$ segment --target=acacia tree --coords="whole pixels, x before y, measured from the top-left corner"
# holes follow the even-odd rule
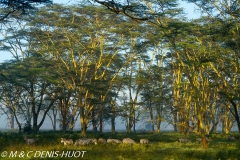
[[[39,125],[37,123],[38,115],[41,113],[37,109],[33,111],[30,102],[30,92],[28,92],[32,86],[32,98],[34,93],[35,87],[33,87],[35,85],[32,77],[37,77],[40,75],[41,69],[44,70],[43,66],[44,67],[50,66],[46,63],[43,63],[42,66],[37,63],[37,59],[41,62],[41,58],[34,56],[34,53],[27,52],[30,46],[28,42],[31,41],[28,36],[24,37],[25,23],[27,21],[21,20],[13,19],[13,22],[11,22],[4,24],[1,33],[3,37],[1,41],[1,49],[8,52],[12,54],[14,60],[9,62],[6,66],[7,67],[6,71],[2,72],[1,73],[5,81],[9,81],[14,87],[22,90],[21,94],[16,97],[19,97],[18,102],[15,106],[16,113],[22,117],[25,122],[30,126],[31,121],[32,117],[35,117],[33,121],[33,125],[34,131],[38,131],[45,118],[44,117]],[[20,132],[21,128],[20,120],[16,119]],[[45,73],[41,73],[46,79],[48,72],[47,74],[47,70]],[[39,103],[33,100],[31,104]],[[32,66],[30,60],[31,62],[37,64]],[[37,114],[30,114],[31,111]],[[43,105],[38,107],[43,109]],[[32,68],[28,68],[30,65]],[[36,70],[35,74],[33,70]],[[41,83],[43,82],[39,82],[39,84]]]
[[[219,84],[228,82],[221,76],[223,73],[221,69],[223,65],[221,64],[226,64],[224,57],[227,55],[231,57],[228,51],[222,47],[216,37],[215,31],[219,26],[214,26],[213,24],[214,20],[210,18],[206,18],[206,19],[195,21],[196,26],[188,27],[188,29],[192,29],[195,31],[191,31],[192,35],[182,37],[180,36],[185,34],[181,31],[186,31],[183,27],[179,28],[173,32],[171,45],[173,49],[172,53],[177,56],[178,63],[185,78],[187,78],[190,88],[189,88],[192,92],[194,104],[194,113],[196,114],[197,126],[199,126],[200,131],[202,136],[207,133],[209,133],[210,124],[209,119],[210,115],[214,113],[214,109],[213,104],[216,104],[216,100],[213,99],[216,98],[216,94],[219,90]],[[207,148],[206,143],[203,147]],[[190,33],[189,31],[185,33]]]
[[[140,74],[138,73],[134,73],[134,66],[131,64],[129,68],[130,68],[129,75],[125,76],[127,88],[129,93],[129,101],[125,101],[126,111],[127,116],[126,117],[126,129],[127,133],[130,133],[133,126],[133,128],[135,133],[135,126],[137,119],[138,116],[136,116],[139,104],[138,106],[139,99],[138,98],[143,85],[139,79]],[[134,95],[135,93],[135,97]],[[128,70],[127,71],[128,73]]]
[[[25,116],[26,124],[30,124],[32,119],[32,128],[34,132],[37,132],[42,125],[49,110],[55,102],[57,93],[54,85],[50,83],[51,77],[53,77],[46,68],[53,68],[53,66],[45,61],[41,61],[41,58],[33,56],[25,59],[24,61],[20,61],[13,62],[7,65],[5,71],[1,72],[2,82],[6,82],[10,83],[16,89],[20,89],[21,93],[20,91],[17,95],[12,94],[5,97],[13,102],[12,111],[15,115],[15,118],[17,122],[19,127],[19,131],[21,131],[21,125],[19,121],[16,116],[21,112],[20,116]],[[40,118],[40,113],[43,113],[43,116]],[[3,92],[7,93],[7,90],[3,91]],[[39,123],[39,118],[41,119]],[[13,99],[17,99],[13,101]]]
[[[173,118],[174,114],[172,106],[172,88],[174,79],[172,77],[172,68],[171,66],[173,59],[172,55],[168,54],[171,52],[165,51],[165,45],[164,40],[160,43],[159,47],[160,45],[159,49],[156,44],[157,50],[156,54],[154,58],[155,63],[152,64],[149,69],[147,76],[149,78],[151,74],[151,84],[153,88],[152,92],[153,96],[154,109],[156,110],[156,123],[155,121],[156,127],[156,132],[160,132],[161,121],[165,121],[169,123],[169,124],[173,124],[173,127],[175,125],[174,120]]]
[[[144,78],[142,75],[142,65],[148,63],[148,56],[142,53],[146,51],[147,47],[146,45],[144,49],[143,49],[141,44],[138,44],[137,40],[133,40],[140,38],[139,36],[135,37],[133,35],[130,40],[130,45],[131,45],[129,53],[133,52],[134,54],[133,60],[127,65],[123,71],[122,77],[124,80],[123,85],[125,86],[122,90],[124,99],[123,103],[122,103],[124,107],[122,108],[126,111],[124,111],[123,116],[125,121],[126,131],[130,134],[132,127],[135,133],[136,128],[135,125],[141,113],[139,104],[140,100],[139,98],[138,98],[141,92],[142,88],[145,83]],[[136,34],[138,34],[133,32],[132,35]],[[140,111],[138,114],[136,111]]]
[[[14,122],[16,121],[17,124],[19,129],[19,133],[23,132],[22,131],[22,127],[20,121],[18,106],[20,105],[20,98],[22,91],[21,87],[16,86],[13,82],[9,81],[6,81],[4,74],[2,71],[1,76],[1,85],[0,89],[1,93],[1,100],[0,98],[1,103],[0,107],[2,111],[8,118],[8,120],[10,124],[11,129],[14,129]],[[9,64],[3,63],[5,64],[1,64],[1,70],[9,73],[10,72],[9,69],[11,64]]]
[[[58,108],[60,111],[61,118],[60,119],[60,123],[62,128],[62,132],[65,133],[67,129],[67,128],[71,129],[75,126],[73,126],[70,123],[72,119],[73,117],[74,119],[75,114],[73,114],[72,115],[70,110],[71,106],[76,106],[72,103],[74,103],[74,99],[73,94],[75,92],[65,89],[67,88],[63,88],[58,97]],[[76,114],[76,112],[77,108],[75,107],[73,108],[75,108],[73,112],[75,111]]]
[[[173,22],[178,20],[174,18],[180,15],[181,9],[178,9],[176,1],[166,1],[168,2],[162,1],[142,1],[135,3],[137,1],[131,0],[123,2],[115,1],[103,1],[93,0],[96,2],[105,6],[109,9],[117,13],[121,13],[137,21],[143,21],[149,22],[159,28],[159,32],[164,34],[164,42],[169,42],[169,46],[174,48],[174,43],[171,43],[175,40],[177,33],[178,35],[177,29],[182,28],[183,23]],[[173,93],[174,99],[173,106],[173,112],[172,110],[173,115],[175,130],[177,130],[177,125],[178,121],[177,117],[183,117],[186,115],[180,105],[184,105],[182,104],[186,102],[181,102],[182,98],[181,97],[181,84],[184,77],[182,74],[182,69],[180,68],[182,64],[179,65],[178,60],[180,56],[175,57],[177,60],[173,67],[174,67],[174,79],[175,81]],[[189,113],[191,97],[186,101],[188,102],[187,106],[187,113]],[[182,123],[188,122],[188,115]],[[184,94],[184,97],[188,97],[189,94]],[[161,37],[158,41],[159,42],[161,41]],[[179,126],[183,126],[181,123]]]
[[[186,115],[181,105],[186,104],[188,109],[192,106],[192,125],[193,127],[196,119],[196,127],[200,130],[203,141],[203,147],[207,149],[207,146],[204,134],[209,132],[209,118],[215,113],[216,97],[220,96],[230,103],[226,105],[235,118],[239,127],[238,101],[239,93],[238,83],[239,61],[238,57],[239,49],[239,22],[239,1],[212,1],[188,0],[199,6],[203,13],[209,17],[199,22],[193,21],[193,23],[182,23],[177,20],[173,21],[171,14],[172,15],[176,16],[177,11],[175,1],[167,1],[167,4],[160,0],[154,1],[141,1],[137,3],[133,0],[129,0],[124,2],[116,1],[103,1],[93,0],[93,1],[103,5],[109,9],[117,13],[121,13],[138,21],[144,20],[161,28],[166,36],[165,38],[166,42],[169,42],[169,47],[176,60],[175,67],[175,87],[173,91],[174,95],[174,107],[179,108],[173,117],[175,117],[175,122],[179,123],[176,117],[180,117],[180,121]],[[212,126],[216,126],[219,120],[217,117],[217,122],[212,121]],[[181,87],[191,91],[190,94],[182,90]],[[213,27],[213,22],[218,22],[218,26]],[[156,8],[159,8],[160,14],[156,14]],[[230,63],[226,63],[226,59],[228,59]],[[183,97],[188,98],[186,102]],[[191,95],[193,103],[191,105]],[[170,8],[165,9],[166,5]],[[180,85],[184,82],[185,86]],[[189,29],[185,29],[187,25]],[[188,121],[189,117],[185,119]]]
[[[18,18],[22,15],[28,13],[30,13],[28,12],[37,8],[34,6],[41,4],[51,4],[52,2],[52,0],[0,0],[0,22],[6,22],[9,17],[13,18]]]
[[[239,132],[240,132],[240,123],[238,99],[239,95],[238,79],[239,69],[239,55],[238,57],[239,51],[239,17],[240,5],[239,1],[235,0],[231,1],[232,2],[226,1],[219,1],[221,0],[211,1],[189,0],[187,1],[197,5],[203,14],[207,15],[211,18],[207,21],[213,24],[217,24],[213,28],[212,36],[214,42],[218,42],[218,51],[225,51],[218,55],[223,58],[220,64],[214,66],[214,69],[219,79],[218,83],[220,88],[218,90],[221,97],[228,101],[231,105],[227,105],[230,111],[236,120]],[[227,59],[231,63],[226,63]]]
[[[65,77],[61,77],[62,82],[67,88],[76,90],[77,100],[77,106],[79,107],[81,128],[82,130],[82,135],[86,135],[86,131],[89,121],[91,118],[90,114],[94,107],[94,104],[90,102],[95,96],[90,87],[94,81],[102,80],[107,74],[111,75],[110,82],[114,80],[121,69],[125,64],[119,68],[117,68],[115,73],[112,73],[109,67],[119,60],[121,57],[118,52],[124,37],[115,37],[115,42],[113,39],[115,35],[114,32],[116,29],[113,25],[118,23],[105,24],[101,22],[109,22],[109,17],[113,18],[110,13],[104,12],[101,8],[97,8],[85,6],[81,6],[75,7],[71,6],[65,7],[58,5],[48,9],[41,9],[37,14],[37,19],[32,19],[31,25],[32,27],[30,31],[31,36],[35,38],[35,43],[31,44],[38,53],[61,63],[60,72],[65,73],[72,73]],[[108,31],[110,27],[112,31],[112,33]],[[115,19],[111,19],[112,22]]]
[[[50,119],[51,123],[52,123],[53,131],[56,131],[57,127],[57,121],[58,109],[55,105],[52,107],[51,108],[47,114],[47,115]]]

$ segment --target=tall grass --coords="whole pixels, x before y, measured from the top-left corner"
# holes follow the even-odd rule
[[[0,133],[0,158],[4,159],[54,159],[69,159],[100,160],[171,160],[169,159],[178,160],[195,160],[204,159],[208,160],[229,159],[240,159],[240,150],[239,135],[236,133],[232,133],[238,140],[230,142],[226,140],[225,135],[221,134],[215,134],[210,137],[213,140],[209,142],[209,149],[203,149],[201,144],[194,142],[199,135],[193,134],[186,136],[176,133],[169,132],[157,133],[133,133],[129,134],[123,133],[118,133],[114,134],[108,133],[88,133],[88,137],[101,138],[117,138],[121,140],[127,137],[131,138],[138,143],[133,145],[123,144],[103,144],[83,146],[65,146],[59,142],[61,137],[67,138],[71,138],[74,140],[81,138],[80,132],[71,132],[64,134],[57,132],[41,132],[37,134],[31,134],[27,136],[37,139],[36,145],[27,145],[24,140],[22,135],[16,133],[8,132]],[[55,158],[43,155],[42,158],[38,155],[34,158],[34,154],[42,152],[46,153],[46,151],[53,153],[60,153]],[[151,143],[146,145],[139,144],[140,138],[148,138]],[[179,143],[178,139],[184,137],[190,139],[193,143]],[[76,153],[77,158],[65,156],[68,153]],[[9,158],[10,152],[14,153],[17,152],[16,157]],[[8,154],[8,156],[4,158],[1,155],[5,150]],[[23,157],[17,157],[21,152],[25,154]],[[78,154],[85,150],[83,157]],[[25,155],[29,153],[30,158]],[[64,152],[63,156],[60,155]]]

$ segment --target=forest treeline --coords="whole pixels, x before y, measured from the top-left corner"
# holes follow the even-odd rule
[[[206,13],[197,19],[189,20],[175,0],[167,1],[157,1],[140,1],[143,3],[129,5],[125,8],[119,4],[119,8],[114,5],[106,7],[110,3],[106,3],[102,6],[87,4],[63,5],[57,4],[41,7],[26,15],[12,14],[8,17],[8,21],[1,24],[1,50],[12,54],[14,58],[0,65],[0,105],[2,113],[8,117],[8,123],[12,126],[16,122],[21,133],[24,124],[32,127],[33,132],[37,132],[41,127],[46,117],[50,117],[54,130],[58,120],[64,132],[73,128],[76,121],[80,121],[82,135],[86,135],[87,128],[91,125],[94,131],[102,131],[104,123],[110,123],[112,132],[115,133],[115,119],[120,116],[126,125],[126,132],[136,131],[136,122],[141,121],[151,122],[153,131],[160,132],[160,123],[166,122],[173,126],[174,130],[186,134],[190,132],[196,132],[202,135],[216,132],[217,127],[221,124],[222,132],[228,134],[235,124],[240,132],[239,106],[239,59],[240,53],[239,14],[239,5],[238,1],[231,2],[223,1],[210,2],[192,1]]]

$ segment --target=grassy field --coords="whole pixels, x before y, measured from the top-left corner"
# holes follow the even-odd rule
[[[81,138],[80,132],[75,132],[63,134],[59,132],[43,132],[36,134],[31,134],[27,136],[37,139],[37,143],[34,145],[27,145],[23,138],[23,136],[13,132],[2,132],[0,135],[0,159],[58,159],[65,159],[102,160],[175,160],[216,160],[231,159],[236,160],[240,159],[240,148],[239,133],[231,133],[232,136],[235,136],[236,141],[229,141],[225,139],[226,135],[220,134],[213,134],[210,138],[213,140],[209,142],[209,149],[203,149],[201,144],[195,142],[199,135],[191,134],[187,136],[172,132],[152,133],[130,133],[132,134],[120,133],[113,134],[109,133],[88,133],[88,138],[117,138],[121,140],[127,137],[131,138],[138,143],[133,145],[123,144],[100,144],[96,145],[92,144],[87,146],[65,146],[59,142],[62,137],[67,138],[71,138],[74,140]],[[193,141],[190,143],[179,143],[177,139],[185,137]],[[148,138],[151,143],[146,145],[139,144],[140,138]]]

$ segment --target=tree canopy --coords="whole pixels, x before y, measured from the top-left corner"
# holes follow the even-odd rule
[[[2,22],[6,20],[11,14],[18,12],[21,12],[18,14],[24,14],[28,12],[30,10],[36,9],[36,7],[35,6],[39,4],[52,4],[53,1],[51,0],[0,0],[0,7],[1,11],[0,18],[0,22]]]

